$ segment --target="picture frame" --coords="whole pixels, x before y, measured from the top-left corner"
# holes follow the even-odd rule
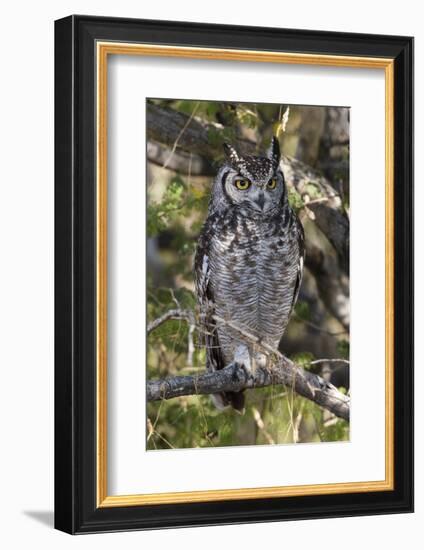
[[[55,528],[73,534],[129,530],[409,512],[413,511],[413,39],[409,37],[369,35],[302,30],[124,19],[73,15],[55,22]],[[108,430],[107,387],[107,269],[108,231],[107,176],[108,58],[117,54],[124,56],[148,56],[165,60],[172,58],[259,63],[321,67],[347,67],[353,70],[366,68],[384,70],[385,100],[385,199],[385,262],[385,477],[379,481],[372,481],[226,489],[219,490],[219,477],[216,472],[216,490],[116,495],[108,494],[107,471]]]

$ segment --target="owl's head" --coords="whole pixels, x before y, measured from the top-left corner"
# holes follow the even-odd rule
[[[241,156],[234,147],[228,144],[224,144],[224,149],[226,156],[226,162],[219,172],[215,185],[214,192],[215,198],[219,198],[220,206],[224,203],[232,205],[239,205],[250,211],[265,214],[276,208],[282,203],[285,193],[285,184],[283,174],[279,167],[280,157],[280,150],[277,138],[273,137],[268,150],[265,156]]]

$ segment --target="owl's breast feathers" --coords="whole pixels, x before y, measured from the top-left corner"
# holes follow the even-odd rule
[[[304,233],[299,220],[290,207],[286,206],[267,218],[247,216],[233,208],[221,213],[210,213],[200,236],[195,258],[196,288],[200,305],[209,311],[213,308],[217,316],[227,319],[254,334],[271,345],[277,347],[286,327],[298,295],[303,270],[304,248]],[[232,360],[236,349],[242,340],[241,335],[225,326],[217,326],[207,313],[205,319],[205,341],[208,367],[213,370],[221,369]]]

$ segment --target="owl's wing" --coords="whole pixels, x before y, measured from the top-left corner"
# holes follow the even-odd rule
[[[211,281],[212,274],[211,270],[209,238],[210,234],[206,225],[199,239],[195,257],[194,267],[196,288],[199,303],[201,310],[201,314],[203,333],[203,341],[206,351],[206,369],[211,372],[223,369],[226,366],[219,340],[219,336],[216,324],[213,318],[214,307],[215,303]],[[221,410],[230,405],[235,409],[241,412],[244,410],[244,397],[243,392],[224,392],[211,395],[212,400],[217,408]]]
[[[290,313],[290,317],[293,311],[295,305],[297,301],[300,289],[302,279],[303,275],[305,254],[304,229],[297,215],[294,212],[293,215],[295,218],[295,223],[298,237],[299,257],[297,276],[294,290],[292,303]]]
[[[211,271],[211,267],[209,257],[209,246],[205,231],[200,236],[196,252],[194,266],[196,290],[201,311],[202,327],[204,332],[203,336],[203,340],[206,350],[206,363],[207,369],[212,371],[219,370],[225,367],[219,340],[216,324],[212,317],[214,304],[214,300],[212,288],[210,283]]]

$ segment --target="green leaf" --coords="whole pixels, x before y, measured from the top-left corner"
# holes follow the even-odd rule
[[[305,189],[304,193],[307,194],[310,198],[312,200],[322,197],[322,192],[320,186],[316,183],[311,181],[310,180],[305,187]]]
[[[309,321],[311,316],[310,306],[309,303],[303,300],[300,300],[296,303],[295,308],[295,312],[298,317],[302,320]]]
[[[301,196],[294,187],[288,187],[288,198],[290,206],[297,212],[304,206],[304,203]]]
[[[314,355],[310,352],[305,351],[303,352],[299,352],[292,355],[291,358],[297,365],[303,368],[308,369],[311,367],[311,363],[314,359]]]

